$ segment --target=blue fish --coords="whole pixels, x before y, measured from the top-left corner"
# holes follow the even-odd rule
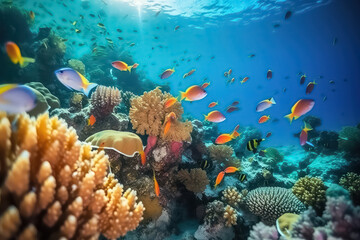
[[[34,92],[31,88],[23,85],[13,84],[4,84],[0,86],[0,111],[4,111],[11,114],[23,113],[32,110],[36,106],[37,100],[36,94]]]
[[[69,68],[62,68],[60,69],[55,71],[55,74],[57,78],[63,85],[72,90],[80,91],[84,93],[87,97],[88,96],[91,90],[99,84],[94,83],[90,83],[83,75],[73,69]]]

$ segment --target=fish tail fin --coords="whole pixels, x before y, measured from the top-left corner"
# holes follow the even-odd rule
[[[85,85],[83,89],[82,90],[83,93],[88,97],[89,94],[91,90],[97,86],[99,84],[94,83],[90,83],[86,85]]]
[[[294,116],[294,118],[295,120],[299,118],[301,116]]]
[[[291,124],[293,119],[294,118],[293,113],[291,113],[287,115],[286,114],[285,118],[288,118]]]
[[[208,116],[204,114],[204,118],[206,118],[203,120],[208,120]]]
[[[180,90],[180,101],[181,101],[186,98],[186,92],[181,92]]]
[[[269,101],[273,104],[277,104],[276,103],[273,97],[271,97]]]
[[[146,163],[146,155],[144,151],[140,151],[139,154],[140,152],[141,160],[141,164],[144,166]]]
[[[243,84],[245,82],[241,81],[240,83]]]
[[[129,72],[130,73],[131,73],[131,69],[132,69],[134,65],[130,65],[132,66],[128,66],[127,69]]]
[[[304,121],[305,126],[304,126],[303,130],[307,132],[308,131],[314,130],[313,129],[309,123],[305,122]]]
[[[240,136],[240,132],[239,134],[235,129],[231,135],[232,138],[234,139]]]
[[[20,67],[22,68],[26,67],[29,63],[34,63],[35,61],[35,59],[33,58],[21,57],[19,60]]]

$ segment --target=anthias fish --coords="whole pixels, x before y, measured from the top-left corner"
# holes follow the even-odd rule
[[[304,122],[304,127],[301,132],[300,135],[300,145],[303,146],[307,143],[308,135],[308,131],[311,131],[312,129],[312,127],[306,122]]]
[[[171,76],[175,71],[174,67],[173,69],[166,69],[160,76],[161,79],[165,79]]]
[[[237,125],[234,129],[232,133],[230,134],[227,133],[219,135],[215,141],[216,144],[224,144],[232,140],[233,139],[238,138],[236,137],[240,136],[240,133],[238,133],[239,127],[239,125]]]
[[[218,106],[218,102],[212,102],[207,106],[210,108],[212,108],[216,106],[217,104]]]
[[[177,99],[174,97],[169,98],[167,101],[166,101],[164,105],[165,109],[169,108],[170,107],[177,102]]]
[[[171,126],[177,118],[176,114],[173,112],[170,113],[166,116],[164,124],[165,124],[164,129],[164,136],[166,136]]]
[[[225,173],[224,171],[221,171],[218,175],[216,179],[214,187],[216,188],[221,182],[224,177]]]
[[[309,94],[313,91],[314,87],[317,83],[315,81],[308,83],[308,84],[306,88],[306,94]]]
[[[5,46],[7,54],[9,57],[12,63],[17,64],[19,64],[21,68],[25,67],[30,63],[34,63],[36,59],[24,57],[21,54],[20,49],[16,43],[12,42],[6,42]]]
[[[266,122],[270,119],[270,115],[267,116],[265,115],[259,118],[261,119],[257,120],[259,121],[257,122],[261,124]]]
[[[208,120],[206,121],[217,123],[222,122],[227,118],[219,111],[216,110],[211,112],[207,115],[203,115],[205,116],[205,120]]]
[[[180,98],[182,102],[182,100],[189,101],[195,101],[200,100],[206,97],[207,95],[207,93],[202,87],[197,85],[194,85],[190,87],[184,92],[180,92]]]
[[[114,61],[113,63],[112,61],[112,66],[117,69],[121,71],[127,71],[131,72],[132,67],[133,68],[135,68],[139,65],[136,63],[135,64],[130,66],[126,63],[122,61]]]
[[[314,100],[310,99],[299,99],[301,100],[297,101],[291,109],[291,113],[285,116],[285,117],[289,119],[290,123],[291,123],[293,119],[297,119],[308,112],[311,111],[314,106],[315,102]]]

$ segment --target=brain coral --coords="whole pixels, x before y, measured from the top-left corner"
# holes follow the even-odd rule
[[[295,184],[292,189],[292,191],[297,198],[302,202],[309,206],[311,206],[318,210],[322,210],[325,205],[326,199],[326,187],[322,180],[320,178],[314,177],[305,176],[305,177],[300,178]]]
[[[187,190],[197,193],[199,192],[203,192],[205,189],[207,184],[209,184],[209,180],[207,176],[205,171],[199,168],[194,168],[196,169],[191,169],[190,172],[184,169],[180,170],[177,175],[177,177],[185,186]]]
[[[261,187],[253,190],[248,193],[246,199],[246,204],[250,211],[255,215],[259,216],[263,222],[270,225],[275,223],[276,219],[285,213],[299,213],[306,209],[300,200],[298,200],[294,194],[289,189],[278,187]]]
[[[137,203],[136,193],[130,189],[123,193],[123,188],[111,174],[107,176],[108,157],[102,152],[92,151],[89,145],[80,143],[74,130],[67,128],[66,124],[57,118],[50,118],[45,114],[35,119],[25,115],[8,116],[0,111],[0,239],[97,239],[100,233],[109,238],[117,238],[136,228],[141,220],[144,209],[142,203]]]
[[[95,91],[91,96],[91,103],[92,107],[91,111],[94,115],[99,116],[104,116],[111,114],[113,111],[115,106],[119,105],[121,101],[121,94],[119,90],[117,88],[113,87],[98,86]]]
[[[163,135],[164,129],[164,122],[165,118],[169,113],[174,112],[180,121],[183,110],[181,103],[177,102],[170,107],[165,109],[164,105],[167,100],[173,96],[168,93],[164,93],[158,88],[151,91],[145,93],[141,96],[132,98],[131,102],[131,106],[129,114],[133,128],[138,133],[143,135],[147,134],[148,135],[160,137],[167,141],[189,141],[191,138],[190,134],[192,130],[191,122],[182,122],[178,121],[170,127],[170,129],[165,138]]]

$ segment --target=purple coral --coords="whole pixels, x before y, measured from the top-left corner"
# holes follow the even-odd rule
[[[253,228],[250,233],[248,240],[275,240],[279,239],[279,235],[277,230],[275,226],[268,226],[261,222],[253,226]]]

